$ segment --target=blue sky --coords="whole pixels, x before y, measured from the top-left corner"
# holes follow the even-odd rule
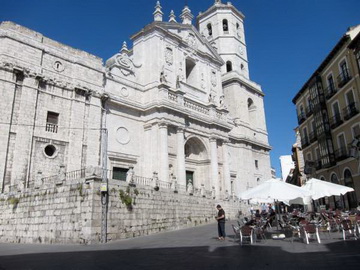
[[[350,26],[360,24],[360,0],[233,0],[232,2],[245,16],[245,30],[249,61],[250,78],[261,85],[265,94],[265,107],[270,144],[272,145],[271,158],[272,165],[280,176],[279,155],[291,154],[291,146],[295,142],[294,129],[297,125],[295,108],[291,100]],[[76,48],[87,51],[104,59],[104,61],[120,50],[123,40],[131,44],[129,37],[154,19],[152,13],[157,0],[88,0],[84,1],[76,0],[15,0],[17,1],[2,1],[0,12],[0,21],[10,20],[39,32],[48,37]],[[179,15],[186,2],[194,15],[206,10],[215,0],[160,0],[166,21],[171,9],[175,10],[175,15]]]

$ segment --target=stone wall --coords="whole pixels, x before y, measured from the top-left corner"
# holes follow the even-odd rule
[[[0,195],[0,241],[14,243],[72,243],[77,244],[99,243],[101,231],[101,213],[102,209],[100,187],[101,183],[98,178],[75,180],[48,188],[5,193]],[[220,202],[210,198],[205,198],[198,195],[194,196],[183,193],[176,193],[172,190],[156,190],[149,186],[141,186],[131,187],[125,182],[111,180],[109,184],[109,198],[107,236],[108,241],[125,238],[133,237],[200,225],[215,222],[214,217],[216,213],[215,205],[221,203],[226,212],[228,218],[235,219],[240,209],[240,202],[228,201]],[[132,204],[125,205],[126,195],[131,196]],[[124,196],[121,200],[120,192]]]

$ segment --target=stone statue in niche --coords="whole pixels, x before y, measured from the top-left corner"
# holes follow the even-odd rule
[[[216,78],[216,72],[217,71],[213,70],[211,72],[211,85],[212,83],[213,87],[216,87],[217,83]]]
[[[212,93],[210,93],[208,97],[208,102],[214,104],[215,102],[215,96],[217,96]]]
[[[166,47],[165,54],[165,61],[170,67],[173,63],[173,52],[172,48],[168,47]]]
[[[169,82],[167,80],[167,75],[165,71],[165,68],[163,67],[160,73],[160,81],[161,83],[165,83]]]
[[[179,62],[179,68],[178,73],[179,81],[184,81],[185,77],[184,79],[183,64],[182,62]]]
[[[131,167],[130,166],[126,176],[126,182],[129,183],[133,183],[134,179],[133,178],[134,174],[134,170],[132,166]]]
[[[193,185],[191,180],[189,178],[187,186],[187,193],[191,195],[193,195],[194,190]]]
[[[219,108],[224,109],[228,110],[227,109],[227,107],[225,103],[225,96],[223,95],[221,95],[219,99]]]

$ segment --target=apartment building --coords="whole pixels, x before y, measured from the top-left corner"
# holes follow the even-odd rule
[[[324,201],[330,208],[339,207],[351,208],[356,207],[360,198],[359,153],[358,141],[360,134],[360,116],[359,112],[360,94],[359,63],[360,56],[359,49],[360,26],[350,27],[292,100],[296,107],[299,133],[301,137],[301,143],[307,176],[316,178],[352,187],[356,190],[339,198],[329,198]]]

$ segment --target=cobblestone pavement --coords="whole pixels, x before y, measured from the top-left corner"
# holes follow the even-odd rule
[[[360,240],[342,240],[340,233],[332,233],[331,238],[325,234],[321,234],[322,243],[312,242],[308,245],[296,240],[293,242],[288,238],[284,240],[272,240],[260,241],[253,245],[240,246],[232,231],[231,222],[227,222],[226,230],[229,237],[224,241],[218,241],[216,236],[217,232],[217,224],[212,224],[170,232],[124,240],[113,241],[106,244],[94,245],[41,245],[19,244],[0,244],[0,269],[134,269],[247,269],[337,269],[344,267],[344,269],[359,269],[360,259]]]

